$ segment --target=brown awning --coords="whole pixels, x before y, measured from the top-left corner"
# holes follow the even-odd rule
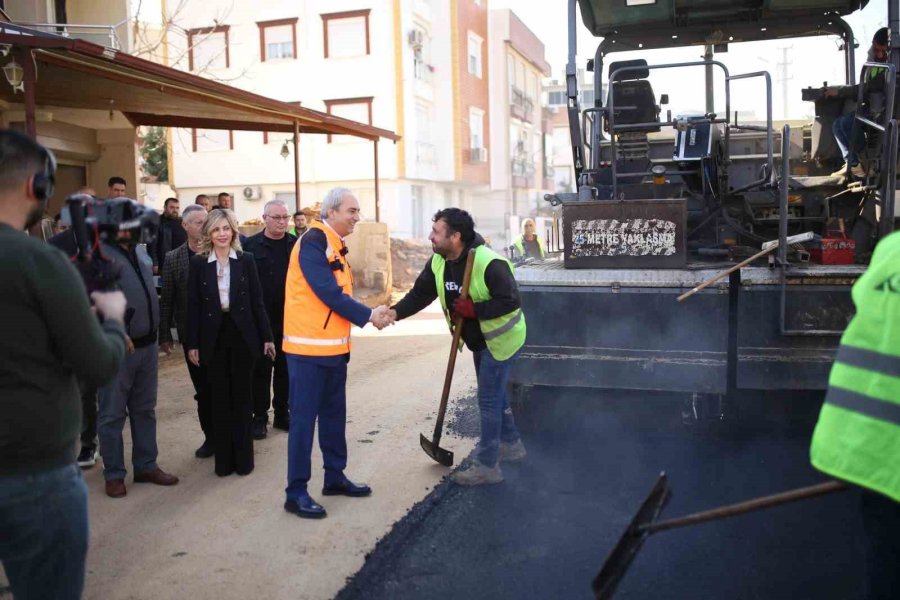
[[[345,134],[376,141],[381,138],[397,141],[400,137],[390,131],[282,102],[81,40],[70,39],[55,35],[27,34],[20,28],[0,24],[0,43],[30,49],[38,66],[35,102],[39,105],[87,109],[120,111],[135,125],[265,131],[293,133],[298,123],[300,133]],[[0,99],[13,103],[23,101],[8,85],[0,85]]]

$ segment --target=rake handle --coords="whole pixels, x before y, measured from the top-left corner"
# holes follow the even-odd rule
[[[735,504],[704,511],[673,519],[648,524],[638,528],[638,533],[653,533],[664,530],[688,526],[704,522],[738,515],[770,507],[834,492],[846,490],[848,487],[846,483],[832,480],[824,483],[758,498]]]
[[[453,332],[452,341],[440,404],[433,437],[433,445],[438,446],[441,438],[444,419],[448,401],[459,344],[461,337],[463,321],[463,317],[458,317],[453,320]],[[470,249],[467,257],[462,286],[459,297],[463,299],[467,298],[474,261],[475,249]]]

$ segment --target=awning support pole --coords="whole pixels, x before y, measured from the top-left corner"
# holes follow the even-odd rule
[[[295,120],[294,125],[293,147],[294,155],[295,195],[295,211],[300,211],[301,206],[300,189],[300,166],[299,143],[299,137],[300,133],[299,128],[299,122]]]
[[[37,139],[35,114],[36,104],[36,88],[35,65],[33,59],[32,54],[30,49],[25,48],[21,51],[20,55],[23,65],[23,75],[25,110],[25,124],[26,134],[33,139]]]
[[[375,197],[375,221],[380,223],[380,200],[379,177],[379,169],[378,146],[378,139],[373,140],[374,156],[374,175]]]

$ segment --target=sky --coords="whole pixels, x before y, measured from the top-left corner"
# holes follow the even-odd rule
[[[801,118],[813,115],[813,104],[802,101],[800,91],[803,87],[843,83],[843,54],[837,51],[837,38],[829,38],[732,44],[727,54],[718,55],[717,59],[726,64],[732,74],[766,70],[773,76],[773,118],[784,118],[782,82],[784,68],[778,63],[787,62],[788,117]],[[509,8],[541,39],[545,47],[545,57],[552,67],[554,79],[562,79],[568,52],[567,41],[567,0],[489,0],[490,9]],[[668,92],[673,113],[704,110],[704,75],[702,67],[655,73],[650,81],[657,95]],[[871,0],[864,9],[846,18],[859,42],[856,58],[857,66],[863,62],[873,34],[880,27],[887,25],[887,0]],[[734,82],[732,89],[732,110],[738,109],[743,114],[755,113],[761,119],[765,117],[765,95],[750,82]],[[699,60],[703,48],[690,48],[662,51],[617,53],[615,60],[643,57],[651,64]],[[578,54],[580,68],[592,57],[600,38],[594,38],[582,25],[579,11]],[[724,102],[716,102],[717,111],[723,111]],[[717,98],[725,94],[720,91]]]
[[[801,101],[800,89],[809,86],[820,86],[826,81],[833,85],[843,83],[842,53],[838,52],[836,37],[738,44],[732,44],[727,54],[718,55],[717,59],[726,64],[732,74],[763,70],[770,71],[773,81],[773,110],[775,118],[806,118],[813,114],[813,104]],[[484,0],[490,9],[509,8],[541,39],[545,47],[545,57],[551,66],[553,79],[562,79],[567,56],[567,0]],[[672,113],[704,111],[704,76],[702,68],[654,73],[651,82],[657,95],[669,93]],[[872,35],[880,27],[886,25],[886,0],[870,0],[866,8],[846,18],[859,41],[856,60],[857,66],[862,63]],[[765,118],[765,95],[753,80],[734,83],[732,110],[738,110],[747,118]],[[616,54],[617,61],[644,56],[650,64],[666,62],[699,60],[702,50],[699,46],[674,50]],[[581,68],[592,55],[599,40],[592,37],[582,25],[579,12],[578,55]],[[160,0],[131,0],[133,8],[141,6],[141,17],[148,20],[159,15]],[[183,0],[167,0],[170,10]],[[724,102],[716,101],[717,112],[723,112]],[[717,98],[724,97],[719,80]],[[785,111],[784,97],[785,86],[788,100]],[[288,5],[299,0],[283,0]]]

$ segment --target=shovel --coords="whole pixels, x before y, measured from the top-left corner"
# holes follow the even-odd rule
[[[661,473],[651,491],[616,545],[607,557],[600,571],[591,584],[596,600],[608,600],[612,597],[618,584],[625,574],[633,559],[649,535],[658,531],[683,527],[746,513],[766,508],[848,489],[848,484],[834,480],[811,486],[753,499],[743,502],[696,513],[678,518],[657,522],[656,519],[671,495],[665,473]]]
[[[452,342],[439,409],[432,440],[420,434],[420,444],[423,450],[434,460],[440,464],[449,467],[454,464],[454,453],[438,446],[441,439],[444,419],[457,355],[462,331],[463,318],[458,317],[453,320],[453,331]],[[460,298],[464,299],[468,297],[469,286],[474,260],[475,250],[471,248],[467,257]]]

